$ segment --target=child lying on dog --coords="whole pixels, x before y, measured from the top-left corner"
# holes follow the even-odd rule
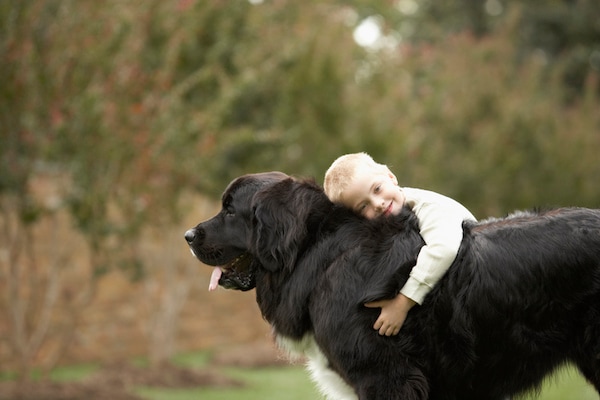
[[[455,200],[434,192],[415,188],[400,187],[396,177],[387,166],[376,162],[367,153],[355,153],[344,155],[335,160],[326,172],[324,180],[324,190],[331,201],[345,206],[370,220],[379,216],[397,215],[406,204],[417,216],[421,235],[425,242],[418,256],[409,278],[396,297],[390,300],[383,300],[366,303],[365,306],[374,308],[381,307],[381,312],[373,327],[381,335],[390,336],[398,334],[411,308],[416,304],[422,304],[425,297],[454,261],[463,236],[462,225],[463,220],[476,220],[469,210]]]

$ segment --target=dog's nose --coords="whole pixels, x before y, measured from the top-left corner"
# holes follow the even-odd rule
[[[186,240],[189,244],[193,242],[195,238],[195,231],[194,229],[190,229],[186,231],[184,236]]]

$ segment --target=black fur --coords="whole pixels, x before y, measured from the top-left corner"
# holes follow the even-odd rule
[[[464,224],[464,239],[454,264],[421,305],[412,309],[399,335],[392,337],[379,336],[372,326],[380,310],[363,307],[365,301],[393,297],[406,280],[423,242],[418,232],[416,217],[408,209],[391,219],[368,221],[330,203],[318,185],[279,174],[268,173],[243,176],[232,182],[223,194],[223,211],[185,233],[194,255],[209,265],[223,265],[246,252],[252,256],[225,272],[220,283],[225,287],[246,290],[256,287],[257,301],[263,315],[278,335],[297,340],[311,333],[333,369],[354,389],[360,399],[429,399],[462,400],[500,399],[539,387],[542,380],[558,366],[571,361],[600,393],[600,210],[569,208],[519,214],[506,218]]]

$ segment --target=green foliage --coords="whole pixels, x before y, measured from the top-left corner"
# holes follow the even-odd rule
[[[467,31],[477,37],[493,36],[503,33],[498,31],[512,11],[519,9],[517,29],[518,35],[513,37],[513,43],[519,54],[525,57],[535,54],[544,57],[549,64],[567,62],[566,68],[562,71],[561,78],[570,96],[578,96],[584,90],[586,77],[592,72],[600,72],[600,26],[596,23],[600,17],[600,3],[593,0],[550,0],[534,2],[526,2],[512,0],[462,1],[464,0],[429,1],[399,0],[396,8],[387,7],[369,8],[370,13],[376,13],[385,19],[392,29],[400,33],[404,40],[438,43],[449,35]]]
[[[330,1],[311,8],[294,2],[264,3],[203,1],[174,4],[154,0],[135,5],[119,2],[25,2],[2,6],[4,63],[1,70],[5,81],[2,118],[4,142],[0,188],[23,191],[30,175],[41,165],[63,170],[73,181],[66,198],[79,227],[99,241],[111,235],[134,235],[150,216],[166,220],[179,217],[176,199],[183,188],[193,188],[216,196],[230,179],[245,172],[275,169],[319,179],[333,158],[347,151],[366,150],[394,167],[405,184],[430,187],[460,198],[482,215],[537,205],[574,204],[595,206],[599,203],[591,182],[597,171],[592,150],[597,146],[598,75],[589,70],[580,84],[582,96],[575,98],[563,84],[574,59],[559,57],[593,42],[596,27],[586,23],[596,11],[592,2],[579,2],[574,8],[557,1],[541,15],[533,13],[534,5],[516,8],[508,1],[497,15],[484,10],[484,27],[475,29],[473,16],[482,15],[481,4],[422,2],[413,14],[375,2],[354,2],[356,14]],[[376,11],[402,31],[414,21],[427,22],[393,50],[373,51],[360,48],[351,39],[352,28],[360,18]],[[523,51],[541,46],[552,54],[552,65],[542,53]],[[112,216],[109,205],[128,218],[125,225]],[[569,15],[561,24],[546,22],[554,15]],[[573,34],[546,34],[549,25]],[[560,46],[549,38],[563,36]],[[484,34],[458,33],[466,29]]]
[[[386,90],[394,96],[382,99],[381,107],[387,111],[392,103],[400,115],[379,133],[370,136],[370,141],[387,131],[389,140],[397,144],[383,149],[374,155],[392,166],[406,185],[428,186],[459,198],[480,216],[508,212],[515,208],[527,208],[536,206],[575,205],[599,206],[599,199],[593,177],[599,172],[594,153],[600,148],[597,80],[595,75],[589,75],[584,98],[566,107],[563,101],[566,88],[561,84],[560,71],[549,71],[539,59],[531,57],[516,64],[508,62],[517,58],[517,51],[507,39],[512,36],[514,27],[508,22],[502,35],[481,39],[465,34],[448,37],[434,52],[427,46],[414,46],[399,60],[393,62],[397,71],[381,70],[370,79],[369,87],[378,90],[387,82],[395,82]],[[392,74],[402,76],[394,80]]]

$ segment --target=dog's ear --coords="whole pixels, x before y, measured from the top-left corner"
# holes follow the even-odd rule
[[[290,269],[294,266],[302,239],[306,236],[306,219],[310,204],[300,204],[302,196],[296,196],[300,183],[290,178],[269,187],[256,194],[253,199],[253,241],[254,253],[265,268],[273,272],[283,269]]]

